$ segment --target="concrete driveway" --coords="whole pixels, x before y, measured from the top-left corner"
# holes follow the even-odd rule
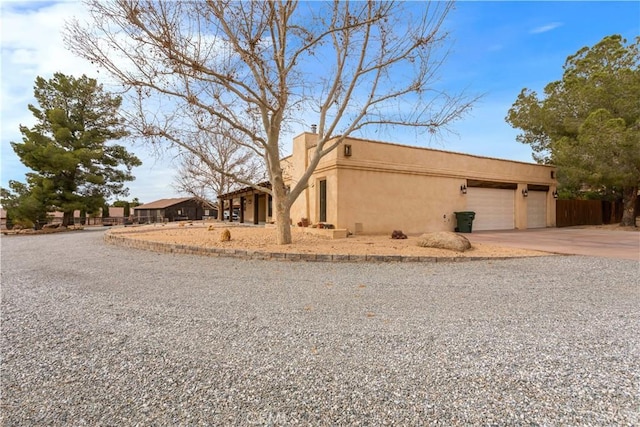
[[[472,243],[484,243],[510,247],[538,250],[556,253],[582,255],[635,260],[640,260],[640,232],[632,231],[616,231],[600,229],[576,227],[568,227],[566,228],[555,228],[520,230],[496,231],[480,231],[465,235]]]

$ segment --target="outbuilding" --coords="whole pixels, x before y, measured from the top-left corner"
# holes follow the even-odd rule
[[[139,223],[145,223],[168,222],[184,220],[201,220],[206,217],[217,218],[217,208],[205,200],[195,197],[187,197],[185,198],[173,198],[156,200],[156,201],[134,207],[134,214],[135,220]]]

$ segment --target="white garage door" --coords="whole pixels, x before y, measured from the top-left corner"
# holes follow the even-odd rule
[[[492,230],[515,229],[515,190],[486,188],[470,187],[467,192],[467,210],[476,212],[475,218],[472,226],[472,230]]]
[[[542,228],[546,227],[546,210],[547,191],[529,191],[527,199],[527,228]]]

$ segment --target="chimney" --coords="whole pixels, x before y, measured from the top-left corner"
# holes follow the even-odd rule
[[[317,126],[316,124],[312,124],[311,127],[311,132],[314,134],[318,133],[317,132]]]

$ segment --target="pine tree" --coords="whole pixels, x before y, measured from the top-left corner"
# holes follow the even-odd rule
[[[32,188],[38,188],[46,193],[47,207],[64,212],[63,225],[70,225],[75,209],[93,212],[100,208],[110,196],[128,194],[124,182],[133,180],[132,167],[141,165],[141,161],[122,146],[110,143],[128,135],[118,111],[122,102],[121,98],[104,91],[97,81],[86,76],[76,78],[57,72],[52,79],[36,78],[34,96],[40,106],[28,105],[37,122],[33,127],[19,126],[24,142],[10,144],[24,165],[33,170]]]
[[[634,225],[634,211],[640,178],[640,37],[629,43],[617,34],[606,37],[594,46],[583,48],[567,58],[562,79],[548,84],[544,90],[544,97],[540,100],[535,92],[523,89],[505,119],[513,126],[523,131],[516,140],[531,145],[536,160],[545,163],[552,163],[559,167],[559,180],[565,189],[587,187],[605,197],[607,193],[620,195],[625,203],[621,225]]]

